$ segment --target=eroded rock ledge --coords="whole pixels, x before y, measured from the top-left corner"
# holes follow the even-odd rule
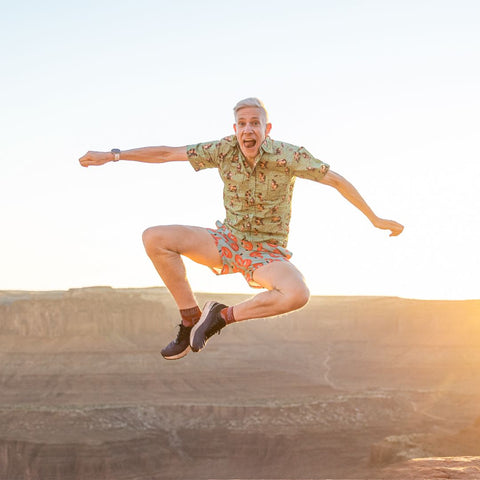
[[[380,474],[382,479],[389,480],[412,480],[439,479],[462,480],[476,480],[480,479],[480,456],[467,456],[463,457],[436,457],[412,459],[398,465],[386,469]]]

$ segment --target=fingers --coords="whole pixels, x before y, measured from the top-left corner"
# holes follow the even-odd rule
[[[92,152],[89,151],[83,156],[79,159],[81,166],[86,167],[91,166],[89,165],[94,165],[92,156]]]
[[[88,152],[86,155],[82,156],[79,160],[79,162],[82,167],[88,167],[89,165]]]
[[[395,236],[397,236],[401,234],[404,228],[404,226],[399,224],[396,224],[394,228],[390,228],[391,232],[390,237]]]
[[[111,154],[108,152],[97,152],[90,151],[83,155],[79,160],[80,165],[84,167],[102,165],[106,163],[111,160]]]
[[[404,228],[404,226],[395,221],[378,218],[374,224],[376,227],[385,230],[390,230],[390,233],[391,232],[389,236],[397,236],[401,234]]]

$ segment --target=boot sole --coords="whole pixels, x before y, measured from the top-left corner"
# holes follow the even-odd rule
[[[195,335],[195,334],[199,327],[203,324],[211,310],[213,306],[213,305],[218,302],[210,301],[205,304],[205,305],[203,309],[202,314],[199,320],[193,327],[190,333],[190,346],[193,352],[197,352],[201,351],[203,347],[197,349],[192,346],[193,342]]]
[[[162,355],[164,359],[169,360],[176,360],[182,358],[188,354],[191,349],[191,348],[189,345],[184,351],[176,355],[168,356],[164,356]]]

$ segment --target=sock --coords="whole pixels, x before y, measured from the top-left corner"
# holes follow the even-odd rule
[[[228,325],[235,322],[236,320],[234,316],[233,310],[233,306],[232,306],[222,309],[220,313],[222,317],[226,323],[226,325]]]
[[[201,311],[198,306],[197,306],[187,309],[182,309],[181,308],[180,313],[182,320],[182,324],[187,327],[190,327],[197,323],[201,316]]]

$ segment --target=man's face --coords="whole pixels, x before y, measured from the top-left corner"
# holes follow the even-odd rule
[[[234,128],[240,148],[247,160],[254,161],[258,154],[261,146],[266,137],[269,133],[272,127],[270,123],[266,123],[266,119],[263,111],[257,107],[244,107],[237,112]]]

